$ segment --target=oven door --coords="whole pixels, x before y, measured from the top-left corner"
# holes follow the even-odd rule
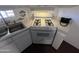
[[[43,30],[35,31],[37,30],[34,31],[33,29],[32,34],[33,43],[44,44],[52,44],[53,38],[54,38],[55,30],[45,30],[41,31]]]

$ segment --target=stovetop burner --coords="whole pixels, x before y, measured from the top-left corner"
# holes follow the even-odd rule
[[[45,19],[46,26],[54,26],[54,25],[51,20],[52,19]]]
[[[41,24],[41,19],[35,19],[34,24],[32,25],[36,26],[40,26]]]
[[[41,19],[35,19],[33,26],[41,26],[39,27],[43,26],[54,26],[54,24],[53,24],[51,19],[43,19],[39,18]],[[44,25],[44,24],[45,24],[46,25]]]

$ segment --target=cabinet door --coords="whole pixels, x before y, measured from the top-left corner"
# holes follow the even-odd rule
[[[55,47],[53,48],[58,49],[63,41],[65,36],[66,35],[62,32],[58,30],[56,36],[52,45],[52,47]]]
[[[12,53],[19,52],[19,51],[13,41],[12,38],[8,38],[3,41],[0,41],[0,53]]]
[[[4,38],[6,39],[2,41],[0,41],[0,48],[5,46],[11,43],[12,42],[12,38],[6,38],[8,39]]]
[[[11,44],[5,45],[5,46],[0,48],[0,53],[19,53],[19,50],[14,43],[9,43]]]
[[[22,51],[30,45],[32,44],[31,38],[30,37],[29,30],[22,32],[17,34],[17,35],[13,37],[14,42],[19,50],[20,50],[20,53]]]

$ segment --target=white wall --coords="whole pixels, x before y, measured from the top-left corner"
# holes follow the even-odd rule
[[[61,17],[63,16],[66,17],[71,17],[72,18],[72,22],[69,32],[68,31],[67,36],[64,40],[69,43],[75,47],[79,49],[79,6],[71,8],[60,8],[59,11],[58,15]]]
[[[37,10],[32,12],[34,12],[34,17],[52,17],[53,13],[54,15],[54,10]]]

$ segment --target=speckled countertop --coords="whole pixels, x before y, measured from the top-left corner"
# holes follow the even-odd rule
[[[54,27],[56,27],[60,30],[66,33],[68,33],[68,31],[70,30],[72,23],[71,25],[71,21],[70,24],[68,26],[64,27],[60,25],[60,20],[52,20],[52,21],[54,25]]]
[[[54,28],[55,27],[62,31],[66,33],[70,30],[71,24],[71,22],[68,26],[64,27],[60,25],[60,20],[58,19],[53,19],[52,22],[54,24]],[[44,27],[45,25],[44,19],[40,19],[42,20],[41,24],[42,23],[41,27]],[[33,26],[35,19],[32,21],[32,26]],[[37,25],[36,27],[38,27]],[[50,25],[50,27],[51,27],[51,26]]]

